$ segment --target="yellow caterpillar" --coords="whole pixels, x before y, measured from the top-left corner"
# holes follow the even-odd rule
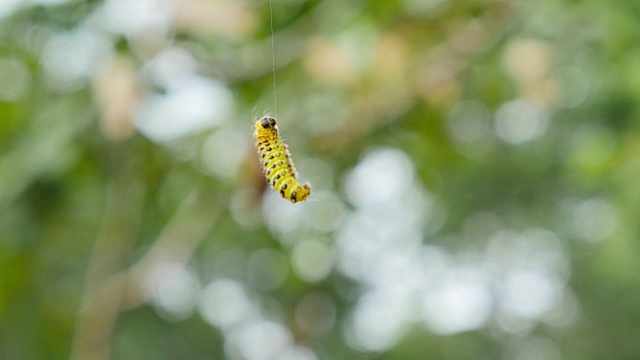
[[[254,137],[261,161],[261,164],[268,182],[283,198],[290,200],[294,204],[301,201],[305,201],[312,191],[309,182],[302,185],[297,182],[297,174],[287,146],[282,142],[275,119],[265,115],[254,124]]]

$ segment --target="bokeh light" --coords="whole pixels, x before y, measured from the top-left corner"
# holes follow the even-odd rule
[[[162,263],[153,268],[148,275],[146,285],[151,293],[152,301],[157,308],[168,317],[173,320],[182,320],[191,315],[194,309],[200,288],[199,282],[191,270],[186,268],[180,264]]]
[[[200,312],[204,319],[213,325],[224,329],[228,328],[232,328],[252,317],[251,311],[254,309],[241,284],[229,279],[219,279],[207,285],[203,290],[199,306]]]
[[[504,103],[497,111],[495,121],[495,125],[497,134],[501,139],[509,143],[518,144],[524,143],[532,140],[544,134],[548,125],[548,117],[546,113],[527,100],[520,99]]]

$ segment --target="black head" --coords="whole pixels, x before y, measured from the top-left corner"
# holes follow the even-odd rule
[[[259,120],[261,126],[265,129],[271,129],[275,128],[276,124],[276,120],[274,118],[267,116],[265,116]]]

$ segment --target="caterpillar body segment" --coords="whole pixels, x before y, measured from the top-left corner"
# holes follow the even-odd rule
[[[309,183],[301,184],[297,181],[297,173],[286,144],[282,142],[275,119],[265,115],[254,124],[254,137],[260,158],[261,164],[268,183],[284,198],[294,203],[305,201],[312,191]]]

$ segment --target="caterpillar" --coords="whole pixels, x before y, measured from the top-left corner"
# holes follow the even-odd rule
[[[298,202],[305,201],[311,192],[311,187],[308,182],[303,185],[297,181],[297,173],[288,150],[288,146],[282,142],[279,132],[277,124],[275,119],[269,116],[264,116],[255,123],[254,128],[254,137],[263,170],[268,182],[274,190],[278,191],[283,198],[289,200],[294,204]]]

